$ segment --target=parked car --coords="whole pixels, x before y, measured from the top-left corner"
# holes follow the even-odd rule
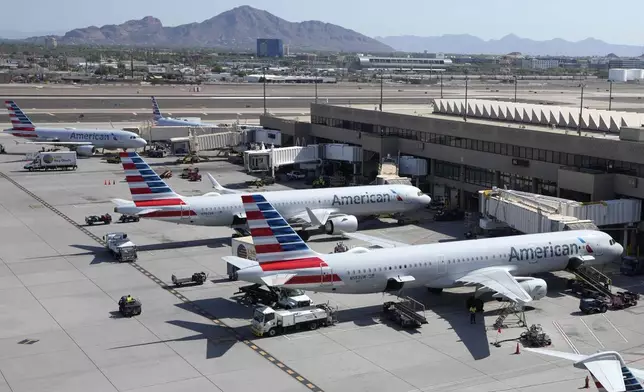
[[[295,170],[286,174],[288,180],[301,180],[306,178],[306,176],[303,172]]]

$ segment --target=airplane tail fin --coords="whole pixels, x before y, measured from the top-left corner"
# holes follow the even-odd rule
[[[243,195],[242,200],[251,234],[255,248],[256,258],[259,263],[274,262],[306,261],[312,258],[318,259],[319,254],[311,249],[271,204],[260,193],[251,195]]]
[[[139,155],[135,152],[122,152],[120,155],[123,168],[125,172],[126,178],[132,197],[134,203],[136,207],[157,207],[180,206],[186,205],[181,195],[175,193]]]
[[[153,117],[155,120],[163,117],[160,111],[160,109],[156,99],[153,95],[151,98],[152,99],[153,109]]]
[[[210,173],[206,173],[213,187],[218,193],[223,194],[235,194],[239,193],[238,191],[230,189],[223,187]]]
[[[4,102],[6,107],[9,112],[9,116],[11,121],[13,130],[28,131],[35,131],[35,125],[31,121],[18,106],[14,101],[8,100]]]

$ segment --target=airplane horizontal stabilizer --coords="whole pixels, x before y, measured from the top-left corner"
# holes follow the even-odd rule
[[[263,277],[261,278],[264,283],[268,286],[271,287],[282,286],[292,278],[297,275],[295,274],[276,274],[278,275],[274,275]]]
[[[124,207],[127,206],[134,206],[134,204],[132,201],[121,199],[111,199],[111,202],[117,205],[118,206]]]
[[[259,265],[256,261],[248,259],[238,257],[234,256],[226,256],[222,258],[222,259],[227,262],[240,269],[250,268],[251,267]]]

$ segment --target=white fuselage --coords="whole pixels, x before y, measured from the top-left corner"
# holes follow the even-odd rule
[[[12,129],[5,129],[4,132],[33,142],[47,142],[68,143],[88,143],[95,147],[109,149],[143,148],[147,142],[135,133],[121,130],[94,130],[45,128],[36,127],[34,131],[27,131]]]
[[[361,216],[389,213],[401,213],[426,207],[431,200],[417,188],[409,185],[373,185],[367,186],[317,189],[274,191],[262,193],[266,198],[286,220],[301,216],[304,224],[308,218],[307,207],[314,212],[324,210],[333,212],[331,216],[341,214]],[[244,217],[245,213],[240,194],[207,194],[203,196],[181,197],[187,205],[181,206],[153,207],[117,206],[115,212],[126,214],[135,214],[142,213],[141,217],[146,217],[145,209],[162,209],[162,211],[150,213],[149,218],[179,223],[206,226],[231,226],[235,217]]]
[[[599,231],[565,231],[560,232],[441,243],[415,246],[359,251],[318,255],[323,262],[320,268],[265,270],[269,264],[256,265],[237,271],[240,280],[262,284],[262,277],[278,274],[296,274],[299,280],[308,282],[300,284],[289,284],[284,286],[314,291],[359,294],[385,291],[388,281],[397,277],[411,276],[415,279],[404,283],[405,288],[423,287],[446,288],[457,286],[457,280],[473,271],[488,267],[505,267],[514,277],[549,271],[564,270],[573,257],[592,255],[595,259],[584,263],[588,265],[610,262],[620,257],[624,249],[608,235]]]

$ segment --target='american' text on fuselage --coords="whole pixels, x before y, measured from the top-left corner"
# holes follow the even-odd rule
[[[391,201],[391,195],[386,193],[377,194],[373,194],[365,193],[364,195],[348,196],[342,196],[334,195],[333,198],[332,206],[341,205],[367,204],[378,203],[387,203]]]
[[[72,132],[70,136],[71,141],[72,140],[107,140],[111,139],[109,134],[97,133],[86,133]]]
[[[580,248],[577,244],[566,244],[562,245],[554,245],[526,248],[518,248],[512,247],[510,253],[509,261],[518,261],[539,259],[560,256],[565,256],[577,254]]]

